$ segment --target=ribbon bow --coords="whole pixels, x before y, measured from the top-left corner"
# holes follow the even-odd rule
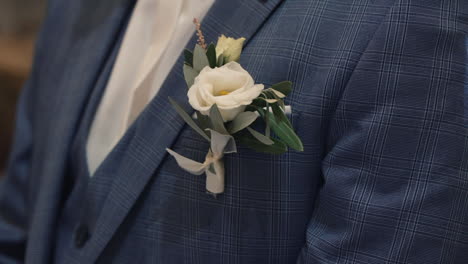
[[[179,166],[188,172],[195,175],[200,175],[206,172],[206,190],[215,195],[224,192],[224,179],[225,175],[224,162],[223,160],[224,154],[235,153],[237,150],[234,138],[230,135],[226,135],[210,129],[210,148],[203,163],[198,162],[185,157],[167,148],[168,153],[174,157]]]

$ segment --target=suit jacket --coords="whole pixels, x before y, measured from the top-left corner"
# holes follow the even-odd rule
[[[89,215],[90,235],[85,245],[73,252],[71,263],[427,263],[466,263],[468,256],[468,147],[464,96],[466,48],[465,39],[468,29],[468,1],[457,0],[217,0],[204,20],[203,27],[207,40],[215,40],[219,34],[248,38],[241,62],[258,83],[270,84],[285,80],[294,82],[294,90],[286,102],[292,106],[291,122],[304,144],[304,152],[291,151],[279,156],[257,153],[241,146],[237,153],[226,156],[226,191],[216,199],[205,193],[205,177],[185,173],[165,151],[166,146],[195,160],[203,160],[208,144],[188,127],[168,103],[168,95],[180,102],[187,102],[181,57],[159,92],[100,167],[90,183],[89,203],[95,211]],[[133,5],[133,0],[71,1],[51,0],[37,46],[34,67],[20,101],[17,115],[16,136],[7,176],[0,192],[0,263],[50,263],[52,248],[70,144],[86,100],[93,89],[102,84],[103,65],[114,56],[110,53]]]

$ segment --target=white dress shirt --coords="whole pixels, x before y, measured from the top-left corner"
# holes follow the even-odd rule
[[[195,27],[193,23],[193,18],[203,18],[215,0],[138,0],[134,9],[108,83],[93,121],[88,138],[86,147],[88,167],[91,176],[122,137],[127,129],[157,93],[187,43],[195,31]]]

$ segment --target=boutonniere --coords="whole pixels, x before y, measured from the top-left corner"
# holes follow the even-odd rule
[[[224,192],[224,180],[225,174],[223,158],[227,154],[238,152],[235,143],[239,143],[256,151],[274,154],[280,154],[287,151],[288,147],[303,152],[303,145],[285,114],[287,108],[284,103],[284,98],[292,91],[292,83],[288,81],[277,83],[268,88],[261,84],[256,84],[250,74],[238,63],[245,38],[236,39],[222,35],[215,44],[206,45],[201,29],[200,23],[195,19],[197,30],[198,41],[193,51],[184,50],[185,62],[183,66],[184,75],[188,88],[188,100],[195,112],[193,117],[186,113],[179,104],[169,97],[169,99],[174,108],[187,124],[210,143],[205,160],[200,162],[189,159],[169,149],[166,150],[173,156],[180,167],[193,174],[197,175],[206,174],[206,190],[214,195]],[[262,119],[265,126],[264,132],[255,130],[249,126],[257,119]]]

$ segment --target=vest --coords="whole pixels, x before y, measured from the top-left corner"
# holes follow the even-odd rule
[[[94,207],[100,208],[92,203],[96,200],[90,200],[91,193],[102,192],[103,197],[106,191],[95,182],[99,182],[101,175],[96,174],[91,179],[87,164],[86,145],[89,132],[94,116],[109,78],[122,41],[128,19],[127,20],[119,34],[94,88],[89,97],[85,107],[75,135],[71,145],[67,167],[67,173],[64,174],[65,179],[65,183],[62,200],[63,202],[57,222],[54,251],[52,256],[55,263],[70,263],[73,255],[78,255],[80,250],[86,243],[90,236],[90,230],[92,230],[92,220],[97,218],[99,212]]]

